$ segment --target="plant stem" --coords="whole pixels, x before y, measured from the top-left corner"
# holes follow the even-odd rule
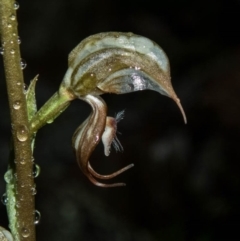
[[[71,100],[73,99],[70,94],[65,91],[61,91],[63,90],[61,89],[53,95],[41,108],[33,117],[31,120],[30,126],[30,130],[33,134],[37,132],[37,130],[47,123],[52,123],[56,117],[58,117],[69,105]]]
[[[7,214],[13,218],[15,214],[15,223],[11,225],[11,220],[9,220],[12,233],[14,237],[14,241],[35,241],[35,228],[34,221],[35,199],[33,193],[35,187],[32,172],[33,166],[31,144],[31,136],[29,130],[29,124],[27,112],[26,98],[23,90],[24,86],[23,74],[21,69],[20,62],[21,61],[18,40],[17,22],[16,13],[13,0],[0,0],[0,15],[1,37],[2,46],[4,47],[4,56],[3,54],[5,72],[10,110],[12,131],[14,155],[14,163],[13,173],[14,187],[13,192],[6,192],[11,193],[8,199],[15,199],[16,203],[15,207],[16,213],[13,214],[9,213]]]

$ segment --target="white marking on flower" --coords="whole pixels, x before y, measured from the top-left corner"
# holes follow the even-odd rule
[[[106,156],[109,156],[111,147],[112,144],[114,148],[117,151],[123,151],[123,148],[120,142],[117,137],[116,132],[117,134],[117,123],[121,120],[123,119],[124,114],[124,110],[118,113],[117,114],[115,118],[111,117],[107,117],[106,119],[106,123],[105,130],[102,136],[102,140],[104,147],[104,152]]]

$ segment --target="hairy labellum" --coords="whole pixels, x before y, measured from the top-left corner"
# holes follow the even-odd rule
[[[123,120],[124,111],[120,111],[116,116],[116,118],[111,117],[107,117],[106,119],[106,123],[104,132],[102,136],[102,140],[104,147],[104,152],[106,156],[109,156],[111,146],[112,144],[116,151],[123,151],[123,148],[121,144],[116,135],[117,131],[117,124],[122,118]]]

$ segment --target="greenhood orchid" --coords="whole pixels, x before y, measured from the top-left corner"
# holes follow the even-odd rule
[[[102,138],[105,149],[105,155],[109,155],[110,150],[110,146],[113,142],[117,148],[121,148],[121,144],[116,140],[116,119],[112,117],[107,117],[107,107],[100,95],[106,93],[124,94],[147,89],[156,91],[171,98],[176,102],[182,113],[186,123],[186,117],[180,102],[171,85],[169,62],[165,53],[158,45],[147,38],[130,33],[123,33],[112,32],[108,33],[102,33],[91,36],[82,41],[69,55],[69,67],[62,83],[62,87],[71,93],[76,98],[82,99],[91,105],[92,109],[91,115],[78,128],[75,132],[73,138],[73,146],[75,150],[78,163],[81,169],[91,182],[98,186],[105,187],[121,186],[125,183],[104,184],[95,179],[108,179],[112,178],[133,166],[132,164],[116,172],[109,175],[101,175],[94,171],[90,164],[89,159],[91,154]]]
[[[102,140],[104,147],[104,152],[107,157],[110,153],[111,143],[118,150],[122,150],[122,147],[116,136],[117,128],[117,122],[122,118],[123,112],[115,118],[107,116],[107,105],[100,96],[105,93],[124,94],[144,90],[153,90],[171,98],[176,102],[183,116],[184,122],[187,122],[185,114],[180,102],[172,86],[171,82],[169,62],[167,57],[163,50],[154,42],[144,37],[130,33],[109,32],[93,35],[85,39],[70,52],[68,60],[68,69],[64,77],[59,90],[37,113],[31,120],[31,130],[33,134],[45,123],[49,123],[66,108],[73,99],[80,99],[88,103],[92,108],[92,112],[88,118],[78,127],[73,136],[73,146],[75,150],[78,163],[83,172],[93,184],[103,187],[123,186],[125,183],[104,184],[97,179],[110,179],[131,168],[133,163],[109,175],[103,175],[99,174],[92,168],[89,160],[91,155],[98,143]]]

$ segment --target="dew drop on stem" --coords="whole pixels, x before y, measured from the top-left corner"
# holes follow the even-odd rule
[[[24,125],[19,125],[17,128],[16,133],[17,139],[22,142],[26,141],[28,139],[28,135],[29,133],[28,128]]]
[[[31,189],[32,195],[36,195],[37,194],[37,190],[36,187],[32,187]]]
[[[21,233],[22,237],[26,238],[29,237],[30,233],[29,229],[25,227],[24,226],[21,230]]]
[[[15,110],[19,110],[21,107],[21,101],[16,101],[13,103],[13,107]]]
[[[37,210],[36,209],[34,213],[35,217],[34,223],[35,225],[39,224],[41,217],[41,213]]]
[[[8,198],[6,193],[5,192],[2,196],[1,200],[4,206],[5,205],[6,205],[8,201]]]
[[[16,18],[16,17],[13,13],[10,17],[10,20],[14,21]]]
[[[2,47],[0,47],[0,54],[3,55],[4,53],[4,48]]]
[[[25,165],[26,163],[26,159],[22,158],[20,160],[20,164]]]
[[[40,169],[39,165],[35,164],[33,166],[33,176],[34,178],[38,177],[40,173]]]
[[[14,9],[17,10],[18,10],[20,6],[18,2],[16,0],[14,3]]]
[[[23,86],[23,93],[26,94],[27,93],[28,85],[24,83]]]
[[[18,35],[17,42],[19,44],[21,44],[21,39]]]
[[[49,124],[53,123],[54,119],[51,119],[47,120],[47,123]]]
[[[20,64],[22,70],[26,68],[27,64],[25,60],[23,59],[21,59]]]

